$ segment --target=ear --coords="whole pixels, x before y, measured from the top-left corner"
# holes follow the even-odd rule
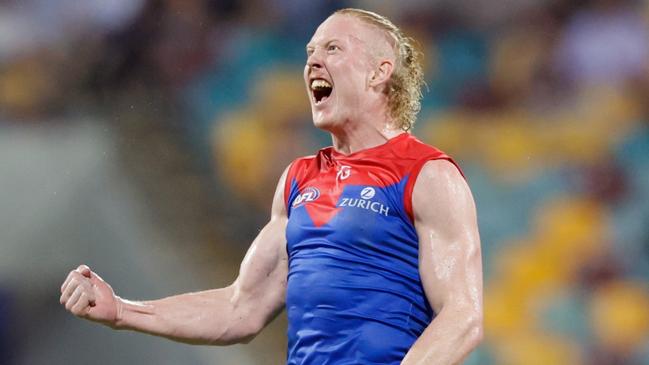
[[[370,87],[375,87],[386,83],[390,80],[394,67],[394,62],[388,59],[383,59],[385,60],[381,60],[377,67],[372,71],[369,83]]]

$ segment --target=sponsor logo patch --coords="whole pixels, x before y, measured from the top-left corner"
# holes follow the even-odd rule
[[[383,215],[387,217],[389,213],[389,207],[378,201],[370,200],[375,196],[376,192],[375,188],[369,187],[365,187],[360,193],[360,198],[343,198],[338,206],[339,207],[350,207],[363,209],[367,210]]]
[[[374,197],[375,195],[375,189],[371,187],[366,187],[361,191],[360,195],[362,199],[370,199]]]

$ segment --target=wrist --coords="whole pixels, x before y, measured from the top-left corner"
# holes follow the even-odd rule
[[[125,305],[124,300],[120,297],[116,295],[115,296],[115,316],[113,322],[109,324],[110,327],[114,329],[123,329],[124,327],[124,309]]]
[[[112,323],[111,327],[115,329],[137,329],[142,327],[144,323],[151,321],[154,316],[154,309],[153,305],[146,302],[133,301],[122,298],[118,296],[115,296],[116,302],[114,322]]]

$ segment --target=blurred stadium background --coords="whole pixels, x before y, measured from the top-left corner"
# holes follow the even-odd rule
[[[58,304],[59,286],[69,270],[84,261],[101,274],[123,298],[146,299],[226,285],[234,279],[245,250],[268,215],[272,192],[282,169],[296,156],[310,154],[331,141],[313,127],[301,77],[305,46],[316,26],[334,9],[353,5],[385,14],[418,40],[424,52],[428,87],[415,135],[455,156],[465,170],[477,201],[485,267],[485,342],[466,364],[573,364],[578,365],[649,364],[649,5],[647,1],[617,0],[458,0],[342,1],[280,0],[271,1],[131,0],[1,0],[0,11],[0,364],[281,364],[285,357],[285,320],[282,316],[249,345],[226,348],[194,347],[132,333],[113,331],[72,318]]]

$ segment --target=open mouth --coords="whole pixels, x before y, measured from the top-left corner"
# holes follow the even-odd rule
[[[325,101],[332,93],[333,87],[329,82],[323,79],[314,79],[311,83],[311,89],[313,94],[314,100],[316,105],[321,103]]]

